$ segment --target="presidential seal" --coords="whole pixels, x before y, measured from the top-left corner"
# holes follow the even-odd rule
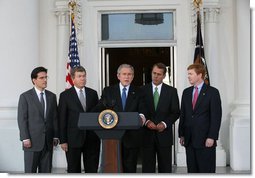
[[[104,128],[107,129],[111,129],[115,127],[117,125],[118,121],[118,115],[113,110],[107,109],[103,111],[102,111],[99,116],[98,119],[99,125]]]

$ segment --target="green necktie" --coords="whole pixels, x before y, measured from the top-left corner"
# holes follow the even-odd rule
[[[156,87],[155,86],[155,91],[153,95],[154,101],[155,111],[156,109],[158,104],[159,98],[158,88]]]

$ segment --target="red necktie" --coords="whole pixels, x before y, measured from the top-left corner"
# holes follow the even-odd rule
[[[195,92],[193,98],[192,105],[194,110],[197,100],[198,96],[198,87],[195,87]]]

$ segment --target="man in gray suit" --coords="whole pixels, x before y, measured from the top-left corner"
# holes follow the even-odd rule
[[[32,71],[31,75],[31,79],[34,86],[33,88],[21,94],[19,99],[18,108],[18,124],[20,132],[20,140],[22,141],[24,153],[24,157],[25,173],[36,173],[38,168],[38,173],[51,173],[52,163],[53,144],[55,147],[58,143],[58,136],[57,109],[56,94],[44,89],[47,87],[47,70],[43,67],[37,67]]]

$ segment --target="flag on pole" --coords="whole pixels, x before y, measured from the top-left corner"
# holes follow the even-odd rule
[[[71,32],[69,42],[69,48],[68,59],[66,69],[67,69],[66,74],[66,89],[67,89],[73,86],[73,84],[71,76],[71,69],[77,66],[80,66],[80,62],[78,53],[78,49],[76,37],[76,32],[74,22],[74,16],[75,15],[71,14]]]
[[[207,70],[207,65],[205,59],[204,51],[203,40],[201,30],[200,13],[201,12],[197,11],[197,29],[196,44],[194,56],[194,63],[199,63],[203,65],[204,65],[206,71],[204,80],[206,84],[210,85],[208,69]]]

